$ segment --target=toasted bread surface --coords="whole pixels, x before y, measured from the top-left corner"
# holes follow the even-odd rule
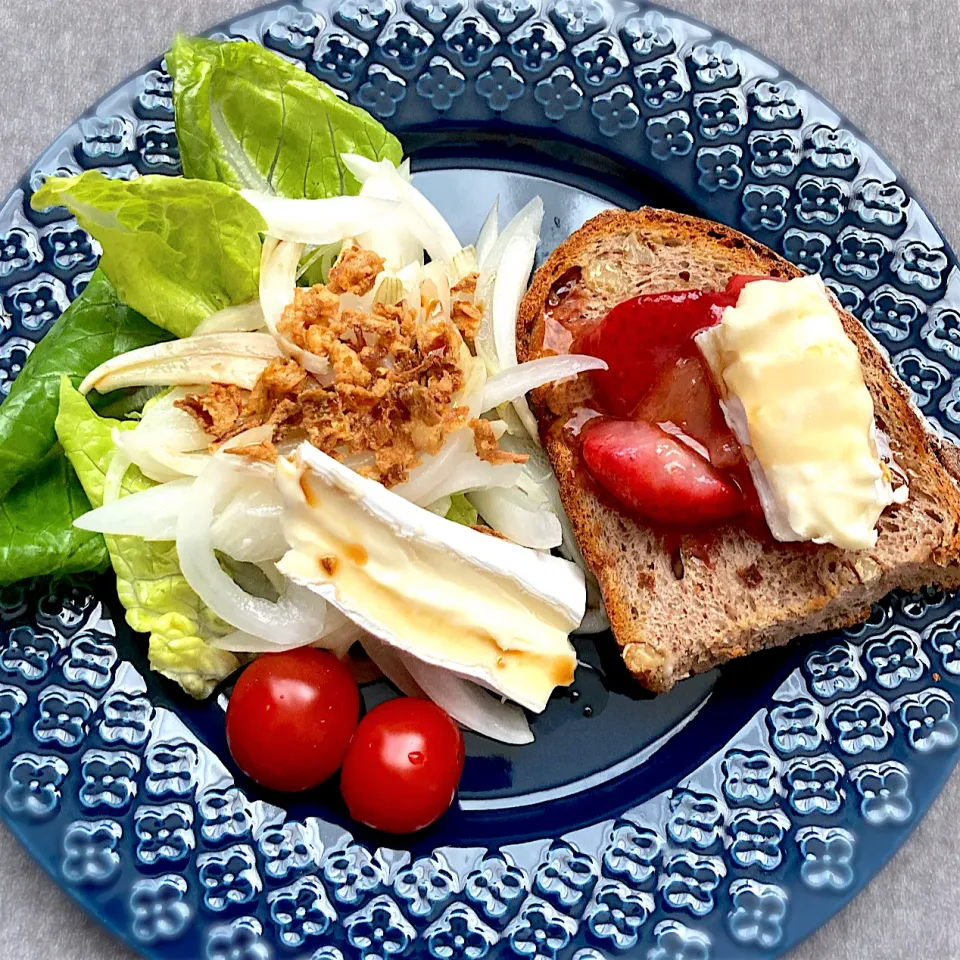
[[[890,439],[894,459],[909,478],[910,494],[906,504],[890,506],[880,518],[878,543],[872,551],[848,551],[829,545],[776,542],[762,530],[750,530],[737,523],[727,523],[709,532],[682,532],[670,538],[610,505],[587,480],[566,420],[590,395],[589,381],[543,388],[531,397],[543,441],[558,478],[562,498],[586,561],[600,583],[613,631],[627,666],[640,682],[656,692],[668,690],[679,680],[727,661],[808,634],[852,625],[866,618],[871,604],[896,587],[915,590],[926,584],[960,585],[960,489],[957,485],[958,452],[931,435],[877,343],[853,316],[840,310],[844,328],[859,350],[866,383],[873,398],[878,426]],[[599,320],[615,305],[637,295],[681,289],[721,290],[734,273],[796,278],[802,271],[767,248],[723,225],[663,210],[646,208],[633,212],[608,211],[596,216],[555,250],[535,276],[517,317],[518,359],[530,360],[544,353],[545,306],[559,287],[579,317]]]

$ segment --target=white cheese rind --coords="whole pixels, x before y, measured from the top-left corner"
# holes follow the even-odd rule
[[[278,565],[283,574],[319,593],[357,623],[399,649],[475,681],[532,710],[542,711],[554,687],[571,682],[577,658],[567,636],[581,621],[586,601],[584,575],[575,565],[447,521],[407,501],[375,482],[362,477],[305,443],[296,452],[295,461],[278,460],[277,482],[285,503],[284,532],[292,548]]]
[[[878,454],[873,402],[865,383],[857,348],[850,340],[820,278],[813,276],[787,281],[756,281],[745,285],[736,306],[727,308],[720,323],[698,335],[697,342],[720,390],[725,418],[743,447],[773,537],[781,541],[803,540],[860,550],[871,549],[877,542],[876,524],[883,510],[893,502],[902,502],[904,490],[893,491],[888,470]]]

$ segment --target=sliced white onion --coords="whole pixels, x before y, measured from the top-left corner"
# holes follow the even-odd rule
[[[423,263],[425,246],[411,229],[402,207],[400,211],[381,221],[369,223],[367,229],[355,237],[356,242],[361,248],[373,250],[384,259],[387,270],[398,271],[410,263]],[[390,183],[379,177],[373,177],[363,184],[359,196],[396,201],[396,192]],[[419,230],[423,232],[429,232],[421,220]]]
[[[268,363],[281,354],[273,337],[259,333],[221,333],[195,336],[148,346],[122,354],[103,363],[88,375],[80,385],[80,392],[84,394],[95,388],[101,393],[134,386],[157,386],[205,384],[214,382],[235,384],[245,389],[250,389]]]
[[[197,480],[187,507],[181,512],[177,527],[177,550],[183,575],[202,601],[222,619],[238,629],[266,640],[283,634],[290,643],[313,642],[322,635],[327,607],[325,600],[306,588],[288,582],[285,592],[276,603],[245,593],[222,569],[215,554],[211,529],[217,505],[234,494],[243,474],[226,463],[222,454],[214,457]]]
[[[264,478],[251,476],[229,501],[212,525],[211,534],[215,549],[241,562],[259,563],[277,560],[287,551],[288,545],[283,533],[281,520],[283,508],[282,501],[272,477]]]
[[[190,388],[175,387],[146,405],[134,433],[150,434],[151,439],[157,443],[179,452],[193,452],[206,449],[213,439],[200,425],[196,418],[189,412],[177,406],[177,402],[192,394],[204,395],[208,389],[205,385]]]
[[[365,631],[349,620],[333,607],[328,605],[327,618],[322,637],[312,642],[299,640],[292,642],[287,635],[283,634],[267,639],[237,630],[223,637],[208,641],[215,647],[232,652],[256,655],[295,649],[306,646],[313,646],[319,649],[328,650],[341,659],[346,656],[352,645],[366,635]]]
[[[334,606],[328,604],[327,615],[323,636],[316,642],[315,646],[329,650],[340,658],[345,657],[354,643],[362,641],[368,635],[366,630],[348,618]]]
[[[104,477],[102,504],[106,506],[118,500],[121,496],[123,480],[132,463],[129,459],[121,450],[115,450]]]
[[[297,287],[297,273],[300,268],[300,258],[303,254],[303,244],[268,236],[263,244],[263,252],[260,259],[260,301],[267,327],[288,357],[292,357],[304,368],[322,379],[330,375],[330,365],[326,358],[302,349],[278,331],[277,326],[283,318],[283,313],[293,301]]]
[[[472,433],[467,427],[448,436],[441,450],[435,455],[424,456],[420,465],[411,471],[406,481],[392,488],[394,493],[412,502],[422,505],[440,499],[441,494],[431,498],[431,491],[439,485],[457,459],[469,452],[472,441]]]
[[[533,742],[534,738],[523,710],[515,704],[502,701],[476,684],[461,677],[449,670],[426,663],[406,654],[400,654],[409,672],[430,699],[445,710],[459,723],[465,727],[499,742],[519,745]]]
[[[161,484],[131,495],[120,498],[84,514],[73,522],[79,529],[114,535],[136,536],[150,541],[171,541],[175,539],[177,520],[189,497],[193,479],[183,479]]]
[[[425,508],[435,515],[445,517],[449,511],[452,505],[452,500],[450,496],[445,496],[431,503],[425,505]]]
[[[522,474],[522,465],[514,463],[492,464],[482,460],[472,450],[455,458],[449,471],[443,475],[437,485],[431,488],[424,496],[423,500],[428,503],[454,493],[496,488],[510,488],[519,484]],[[424,505],[420,500],[414,500],[417,504]]]
[[[538,441],[538,429],[537,422],[525,398],[522,397],[512,401],[512,405],[527,432],[531,438]]]
[[[451,309],[451,301],[450,286],[446,268],[444,264],[437,261],[432,261],[424,267],[424,276],[427,281],[432,281],[436,289],[437,296],[444,316],[449,318]]]
[[[558,518],[541,504],[536,503],[520,490],[508,488],[477,490],[467,494],[467,499],[471,502],[488,525],[517,544],[535,549],[547,550],[560,545],[562,541],[562,530]]]
[[[267,327],[274,336],[278,336],[277,328],[286,308],[294,299],[298,269],[303,249],[303,244],[281,242],[267,236],[262,247],[260,282],[260,300]]]
[[[117,442],[118,447],[123,449],[135,465],[149,478],[160,484],[186,477],[197,477],[211,458],[209,453],[182,453],[168,450],[160,446],[153,447],[148,436],[138,435],[134,432],[123,434]]]
[[[346,292],[340,295],[340,306],[341,310],[355,310],[368,312],[372,309],[375,287],[362,296],[350,292]]]
[[[250,332],[262,329],[265,325],[264,314],[258,299],[249,303],[226,308],[211,315],[202,321],[194,330],[191,336],[201,336],[213,333]]]
[[[449,435],[438,454],[424,456],[420,465],[410,472],[407,481],[393,488],[393,492],[417,504],[431,503],[445,494],[430,497],[431,491],[439,485],[458,457],[470,452],[473,441],[473,434],[469,428],[464,428]],[[463,344],[461,354],[465,379],[464,386],[458,395],[454,397],[454,404],[468,407],[470,419],[479,416],[486,376],[484,364],[476,358],[471,357],[467,348]],[[454,489],[446,493],[460,492]]]
[[[508,246],[515,239],[526,239],[535,243],[539,241],[540,230],[544,213],[542,200],[537,196],[521,209],[496,238],[486,255],[480,259],[481,268],[477,286],[477,298],[483,302],[489,314],[492,303],[492,295],[494,282],[504,258]]]
[[[478,271],[478,263],[476,249],[472,244],[462,248],[450,263],[448,270],[448,278],[451,285],[455,285],[465,278]]]
[[[525,292],[535,257],[536,245],[527,238],[515,237],[507,246],[494,283],[492,303],[492,328],[497,357],[501,370],[508,370],[517,365],[516,343],[516,323],[520,302]],[[531,437],[536,440],[538,436],[537,424],[523,396],[513,401],[513,406]]]
[[[305,641],[292,645],[288,643],[278,643],[253,635],[241,630],[236,630],[224,636],[211,639],[207,642],[213,647],[235,653],[258,655],[268,653],[273,653],[310,645],[310,641]]]
[[[449,263],[460,249],[461,245],[452,229],[433,204],[405,179],[388,160],[378,162],[353,154],[341,154],[341,159],[353,175],[363,184],[373,177],[381,178],[394,192],[394,196],[409,208],[411,229],[416,233],[414,219],[424,223],[428,236],[417,236],[433,259]]]
[[[273,587],[278,595],[284,591],[286,583],[286,579],[279,571],[275,563],[271,561],[268,561],[255,564],[261,571]]]
[[[543,216],[543,205],[540,198],[535,198],[516,215],[498,237],[489,252],[482,261],[474,300],[483,306],[484,314],[475,343],[477,354],[483,358],[490,373],[497,373],[500,369],[516,364],[515,351],[513,364],[508,362],[509,358],[500,357],[498,339],[495,334],[494,302],[497,279],[507,258],[507,250],[514,241],[525,241],[535,252]],[[508,292],[508,285],[504,285],[501,292],[501,308]],[[525,288],[525,277],[519,297]]]
[[[213,438],[206,433],[191,414],[175,406],[176,402],[193,391],[185,388],[177,388],[148,404],[139,423],[133,431],[118,431],[115,435],[115,442],[141,470],[149,478],[161,483],[187,476],[198,476],[210,458],[208,448]]]
[[[267,233],[277,239],[320,246],[342,241],[364,231],[371,224],[393,215],[399,206],[399,201],[378,199],[367,196],[339,196],[323,199],[293,199],[270,195],[242,189],[241,196],[257,209],[267,224]]]
[[[165,463],[163,457],[156,456],[149,443],[144,443],[142,435],[138,437],[135,431],[122,431],[116,428],[113,433],[115,447],[148,478],[158,483],[163,483],[180,479],[189,474],[180,467]],[[199,457],[203,455],[180,455]]]
[[[482,226],[475,245],[478,264],[480,269],[483,268],[497,240],[499,228],[499,197],[498,195]]]
[[[606,362],[598,358],[579,355],[559,355],[539,358],[513,367],[506,367],[497,374],[487,379],[485,386],[482,409],[485,412],[522,397],[531,390],[549,383],[575,376],[586,371],[607,369]]]
[[[404,656],[395,648],[367,632],[361,641],[363,648],[372,662],[377,666],[387,679],[391,682],[406,696],[426,698],[426,694],[413,677],[406,665]]]

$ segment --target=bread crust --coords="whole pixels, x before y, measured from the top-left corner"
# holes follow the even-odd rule
[[[930,583],[960,586],[960,500],[958,451],[932,434],[913,404],[908,388],[897,378],[879,345],[851,314],[839,310],[845,330],[858,349],[880,428],[890,437],[895,459],[911,478],[908,504],[889,508],[880,519],[878,545],[870,552],[847,551],[828,545],[781,543],[732,523],[712,531],[709,556],[703,555],[702,536],[680,535],[683,578],[675,576],[676,558],[662,536],[642,521],[627,516],[597,496],[579,464],[579,455],[563,425],[571,400],[550,386],[534,392],[530,401],[559,484],[561,496],[586,561],[600,583],[612,629],[628,668],[644,686],[661,693],[691,674],[703,672],[730,659],[784,643],[796,637],[852,625],[866,619],[871,604],[898,586],[912,591]],[[723,225],[664,210],[644,208],[633,212],[607,211],[592,219],[557,248],[537,272],[519,310],[517,324],[518,357],[522,362],[541,355],[544,333],[544,309],[553,286],[573,268],[590,271],[599,259],[609,260],[625,284],[612,294],[586,284],[590,297],[583,305],[600,317],[615,304],[641,293],[680,289],[722,289],[734,273],[798,278],[803,272],[768,248]]]

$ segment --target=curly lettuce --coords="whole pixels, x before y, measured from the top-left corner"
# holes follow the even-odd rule
[[[450,520],[459,524],[467,526],[475,526],[478,522],[478,512],[463,493],[456,493],[451,496],[451,503],[445,515],[446,519]]]
[[[240,661],[231,653],[211,647],[208,641],[225,635],[232,629],[215,615],[198,597],[181,573],[174,542],[150,542],[136,537],[107,535],[104,539],[117,579],[118,595],[126,610],[126,620],[132,629],[149,634],[149,657],[151,668],[178,683],[186,692],[197,698],[208,697],[216,685],[239,666]],[[103,501],[105,475],[116,449],[112,437],[113,429],[131,429],[136,425],[100,417],[65,377],[60,387],[60,408],[56,422],[57,434],[91,504],[99,507]],[[155,484],[133,466],[127,471],[123,484],[123,494],[136,493]]]
[[[56,443],[55,422],[59,400],[61,375],[67,374],[75,385],[100,364],[121,353],[169,339],[169,335],[123,304],[107,278],[99,270],[94,273],[87,286],[32,351],[0,408],[0,496],[6,495],[20,480],[38,469]],[[14,503],[5,505],[6,512],[19,511],[27,504],[21,495]],[[54,504],[47,500],[46,506],[53,507],[53,515],[63,515],[66,502]],[[46,477],[56,470],[48,464],[40,475]],[[98,396],[95,401],[110,402]],[[43,518],[33,517],[29,523]],[[29,522],[24,515],[20,522]]]
[[[22,478],[0,502],[0,585],[7,585],[23,579],[46,575],[64,576],[91,571],[104,571],[109,564],[104,539],[100,535],[74,528],[73,521],[89,509],[89,502],[75,473],[60,448],[55,446],[35,469]]]
[[[275,53],[251,42],[224,42],[178,36],[165,60],[174,80],[175,121],[184,175],[287,197],[315,199],[359,192],[359,184],[339,160],[340,153],[357,153],[374,160],[387,159],[398,165],[403,157],[400,142],[366,111],[343,101],[333,89]]]
[[[234,190],[222,184],[162,176],[146,176],[130,181],[110,179],[98,171],[89,171],[78,177],[49,178],[30,200],[34,211],[65,205],[77,218],[81,226],[97,240],[103,249],[100,267],[114,285],[122,301],[158,326],[179,337],[189,336],[202,320],[224,308],[250,301],[258,297],[261,248],[260,234],[267,226],[258,212]]]

